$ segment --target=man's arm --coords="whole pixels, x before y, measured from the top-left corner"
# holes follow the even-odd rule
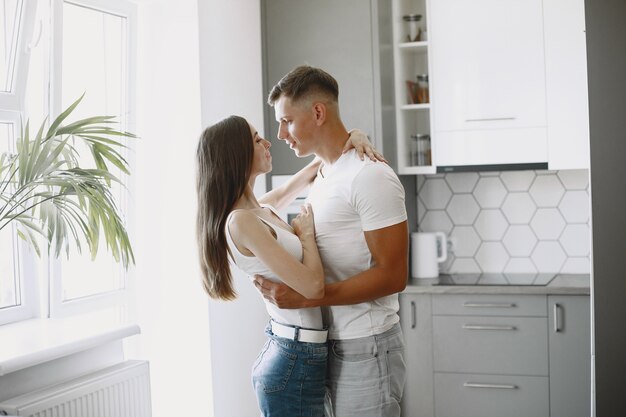
[[[395,225],[380,229],[364,232],[365,238],[373,260],[373,266],[369,269],[340,282],[326,284],[324,298],[309,301],[282,283],[277,283],[266,280],[259,276],[255,276],[255,284],[262,293],[264,297],[281,308],[300,308],[320,306],[355,304],[375,299],[402,291],[406,286],[408,274],[408,231],[407,220]]]

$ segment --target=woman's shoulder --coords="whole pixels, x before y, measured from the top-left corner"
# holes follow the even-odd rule
[[[231,231],[235,228],[244,228],[255,224],[261,221],[258,216],[253,210],[247,209],[236,209],[232,210],[228,217],[227,224]]]

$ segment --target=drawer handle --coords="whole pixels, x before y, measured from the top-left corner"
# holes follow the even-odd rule
[[[500,330],[509,331],[518,329],[514,326],[508,325],[473,325],[465,324],[461,327],[464,329],[471,330]]]
[[[411,320],[412,318],[411,325],[411,329],[415,329],[416,327],[416,303],[413,301],[411,301]]]
[[[463,385],[464,387],[473,388],[499,389],[517,389],[518,387],[519,386],[507,384],[487,384],[481,383],[465,382]]]
[[[517,119],[514,117],[493,117],[491,118],[479,118],[469,119],[465,119],[466,122],[472,122],[491,121],[502,121],[513,120]]]
[[[555,303],[553,308],[554,310],[554,332],[561,332],[562,330],[562,319],[561,310],[562,308],[560,304],[556,303]]]
[[[473,308],[512,308],[516,307],[516,303],[481,303],[467,302],[463,304],[464,307]]]

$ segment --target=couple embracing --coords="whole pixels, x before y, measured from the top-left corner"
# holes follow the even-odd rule
[[[374,149],[362,131],[347,131],[339,116],[337,81],[322,69],[301,65],[283,77],[270,91],[268,103],[273,106],[279,127],[278,138],[286,142],[299,158],[316,154],[315,159],[283,185],[257,199],[252,192],[256,177],[272,170],[270,145],[244,118],[232,116],[206,129],[201,136],[197,152],[198,175],[197,180],[198,204],[197,233],[204,288],[211,297],[228,300],[235,297],[228,260],[253,277],[254,283],[262,294],[271,319],[266,329],[268,339],[253,367],[252,380],[261,413],[265,416],[349,416],[376,417],[399,416],[405,377],[403,336],[399,324],[397,293],[405,289],[408,270],[408,230],[403,188],[394,172]],[[281,220],[276,211],[288,206],[309,183],[311,187],[306,203],[290,225]]]

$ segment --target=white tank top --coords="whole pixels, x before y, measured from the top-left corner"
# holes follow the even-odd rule
[[[322,317],[320,308],[286,309],[281,309],[263,298],[270,317],[277,322],[312,329],[323,329]],[[226,226],[226,233],[227,241],[237,267],[246,273],[251,276],[257,274],[276,282],[282,282],[280,278],[255,256],[249,256],[242,254],[234,243],[230,234],[229,225],[233,211],[228,215]],[[302,245],[299,238],[293,233],[283,228],[273,224],[259,217],[259,219],[273,229],[277,236],[276,240],[289,254],[302,263]],[[274,208],[268,205],[262,205],[271,209],[276,215],[280,217]]]

